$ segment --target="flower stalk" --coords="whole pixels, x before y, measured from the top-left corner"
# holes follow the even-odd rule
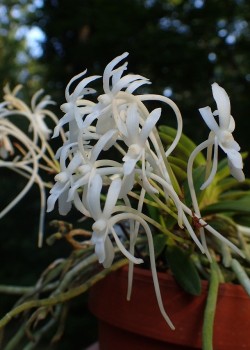
[[[204,314],[204,318],[202,330],[202,349],[205,350],[213,350],[213,328],[216,310],[216,306],[218,294],[219,286],[219,280],[218,267],[216,262],[212,261],[210,265],[211,266],[208,293],[205,310]]]

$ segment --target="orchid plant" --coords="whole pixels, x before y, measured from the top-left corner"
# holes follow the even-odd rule
[[[111,269],[116,256],[124,255],[129,264],[127,299],[131,297],[134,264],[143,264],[143,254],[139,257],[134,253],[141,236],[146,238],[150,264],[157,301],[162,315],[173,330],[174,325],[164,308],[157,276],[157,259],[165,246],[172,247],[185,246],[204,257],[208,264],[215,261],[212,240],[230,254],[237,254],[242,260],[247,256],[246,251],[234,239],[230,239],[213,224],[213,217],[208,215],[206,220],[201,213],[212,203],[211,188],[217,185],[217,199],[221,193],[217,183],[228,178],[229,172],[238,182],[244,182],[243,163],[240,147],[233,137],[235,123],[230,110],[230,100],[225,90],[216,83],[212,84],[212,92],[217,108],[213,113],[209,107],[199,108],[201,116],[210,130],[208,139],[197,146],[183,135],[183,123],[180,111],[176,104],[165,96],[147,93],[137,94],[137,89],[142,88],[146,91],[149,80],[141,75],[131,74],[124,75],[128,65],[124,60],[129,54],[125,52],[111,61],[106,67],[102,77],[94,75],[86,78],[86,71],[72,78],[66,88],[65,94],[66,102],[60,107],[64,114],[60,120],[46,107],[53,103],[47,95],[41,99],[42,90],[35,94],[29,107],[17,97],[20,87],[12,91],[6,86],[4,100],[0,107],[0,144],[1,166],[12,170],[28,179],[26,186],[6,208],[1,211],[0,217],[4,216],[27,192],[35,182],[39,185],[41,196],[41,208],[39,238],[39,245],[42,245],[45,198],[45,189],[50,188],[47,204],[47,212],[53,211],[57,201],[60,215],[67,215],[74,206],[82,218],[91,220],[91,231],[82,233],[83,241],[74,241],[74,245],[83,249],[94,248],[95,259],[107,269]],[[171,108],[176,118],[176,130],[164,126],[157,128],[164,104]],[[62,143],[55,155],[48,142],[52,133],[44,118],[50,118],[55,124],[53,137],[61,137]],[[28,120],[28,134],[16,126],[10,119],[13,115],[24,117]],[[239,232],[249,235],[249,228],[234,223],[229,215],[222,218]],[[99,95],[88,85],[98,79],[103,79],[103,92]],[[42,180],[39,169],[55,174],[54,184]],[[219,146],[225,153],[228,160],[228,166],[218,161],[218,152]],[[89,255],[84,258],[70,273],[79,272],[79,264],[86,267],[86,261],[92,262]],[[126,237],[118,231],[118,227],[124,225],[128,228]],[[63,291],[62,282],[52,294],[54,297]],[[243,283],[249,293],[249,279],[245,275]],[[241,276],[241,268],[237,265],[234,269],[235,273]],[[67,233],[67,237],[72,241],[72,227]],[[202,150],[207,150],[207,160],[202,155]],[[156,246],[161,236],[161,248]],[[197,182],[197,170],[201,175]],[[158,107],[151,110],[150,104]],[[183,153],[191,151],[188,157]],[[2,319],[2,325],[8,321]],[[182,150],[183,154],[178,158]]]

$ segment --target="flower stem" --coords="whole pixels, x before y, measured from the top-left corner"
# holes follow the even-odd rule
[[[0,329],[7,325],[14,317],[25,311],[33,308],[46,307],[50,307],[58,304],[63,303],[76,297],[88,290],[90,287],[103,278],[107,276],[107,274],[127,264],[128,263],[127,259],[122,259],[113,264],[110,268],[102,270],[102,271],[89,278],[85,283],[60,294],[50,297],[44,299],[36,300],[32,300],[22,303],[24,304],[19,305],[6,314],[0,321]]]
[[[211,263],[211,274],[208,293],[204,316],[202,334],[202,349],[205,350],[213,350],[213,330],[214,322],[216,307],[218,293],[219,285],[219,277],[217,263],[213,260]]]

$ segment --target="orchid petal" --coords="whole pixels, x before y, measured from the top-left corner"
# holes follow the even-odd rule
[[[104,207],[103,212],[104,217],[107,219],[111,216],[113,210],[118,198],[120,191],[122,182],[120,178],[117,178],[112,181],[108,191]]]
[[[217,132],[219,131],[219,127],[214,117],[210,107],[207,106],[207,107],[200,108],[199,111],[203,119],[209,128],[216,133]]]
[[[130,83],[135,82],[133,81],[144,79],[144,77],[140,75],[127,74],[126,76],[122,77],[119,81],[112,89],[112,93],[115,94],[117,93],[124,88],[126,88],[128,87]]]
[[[105,255],[105,250],[104,237],[99,237],[95,238],[95,233],[94,231],[92,237],[91,241],[95,246],[95,253],[98,258],[99,263],[103,263],[105,261],[106,253]]]
[[[142,144],[143,145],[144,145],[150,133],[155,126],[159,119],[161,115],[161,108],[156,108],[158,109],[154,109],[149,115],[144,124],[140,133],[140,140]]]
[[[50,189],[50,194],[47,200],[47,212],[53,211],[55,203],[63,194],[69,187],[69,183],[67,182],[63,184],[58,182],[57,181],[51,190]]]
[[[220,128],[224,130],[226,130],[229,128],[231,112],[230,100],[228,95],[224,89],[216,83],[212,83],[212,93],[217,105],[217,107],[219,114],[219,120]]]
[[[76,171],[76,169],[82,164],[82,160],[83,161],[81,156],[79,152],[75,154],[71,160],[67,168],[67,172],[69,172],[71,174]]]
[[[71,120],[70,122],[69,120],[69,141],[70,143],[77,142],[78,138],[79,129],[78,128],[77,124],[75,120]]]
[[[122,60],[128,56],[128,52],[126,52],[119,56],[118,56],[109,63],[106,67],[103,74],[103,88],[105,93],[110,93],[110,83],[109,81],[112,74],[112,71],[115,66]]]
[[[51,193],[47,200],[47,212],[51,212],[54,209],[55,203],[57,200],[60,194],[59,192],[55,192]],[[55,188],[55,185],[54,186]]]
[[[127,70],[127,64],[129,63],[125,62],[123,65],[118,68],[114,70],[113,69],[112,76],[113,74],[112,80],[112,84],[113,86],[117,84],[121,77],[124,71]]]
[[[232,136],[232,140],[224,142],[220,142],[219,144],[222,150],[227,154],[230,149],[231,151],[231,149],[236,151],[240,151],[240,147],[238,143],[233,139],[233,138]]]
[[[91,216],[89,212],[86,208],[83,202],[85,201],[83,200],[81,200],[78,193],[76,192],[75,192],[73,200],[73,202],[77,210],[84,215],[84,216],[89,217]],[[83,197],[84,199],[84,196]]]
[[[52,136],[52,138],[58,137],[60,130],[62,127],[64,125],[73,119],[72,115],[70,113],[66,113],[58,122],[55,128],[54,127],[54,132]]]
[[[121,190],[120,191],[119,198],[124,198],[132,189],[134,185],[135,179],[135,173],[132,169],[132,172],[128,175],[124,175],[122,182]]]
[[[233,117],[231,115],[230,117],[230,121],[228,129],[228,131],[232,133],[235,129],[235,121]]]
[[[227,149],[226,152],[228,158],[233,166],[234,167],[240,169],[244,168],[243,167],[243,163],[241,154],[237,151],[233,149]]]
[[[124,175],[126,176],[131,174],[134,169],[137,162],[137,159],[130,158],[125,156],[123,159],[125,161],[123,165]]]
[[[92,124],[93,121],[98,118],[98,117],[100,113],[97,109],[97,112],[95,109],[93,112],[87,115],[83,122],[82,127],[83,128],[85,128]]]
[[[78,189],[79,188],[86,185],[88,182],[89,177],[89,173],[88,173],[81,177],[76,181],[74,183],[69,190],[68,197],[67,201],[73,200],[75,193]]]
[[[69,103],[70,97],[69,89],[71,84],[76,80],[86,74],[87,70],[87,69],[82,72],[73,77],[69,82],[66,87],[65,92],[65,98]]]
[[[96,132],[101,135],[106,133],[108,130],[117,128],[115,123],[114,118],[110,110],[111,109],[109,105],[109,107],[106,113],[99,116],[96,126]]]
[[[60,164],[61,172],[66,170],[67,169],[66,164],[66,160],[70,153],[70,148],[74,146],[76,144],[69,144],[71,143],[68,144],[62,148],[60,156]]]
[[[130,137],[128,136],[128,132],[127,127],[122,119],[121,114],[123,111],[118,115],[120,116],[115,119],[116,120],[116,124],[117,128],[122,135],[126,138]]]
[[[102,216],[102,213],[100,203],[100,197],[102,186],[102,179],[100,175],[99,174],[95,174],[92,178],[89,185],[87,193],[87,198],[88,208],[94,220],[96,220]]]
[[[79,83],[70,97],[71,99],[75,101],[80,95],[83,95],[84,89],[86,85],[95,80],[101,77],[102,76],[94,75],[96,76],[91,76],[87,78],[85,78]]]
[[[81,129],[84,127],[83,118],[82,120],[83,116],[83,115],[80,111],[79,106],[78,108],[75,104],[73,107],[73,115],[79,129]]]
[[[45,111],[47,109],[43,109],[49,105],[56,105],[56,102],[51,100],[46,100],[48,99],[44,100],[43,100],[38,103],[34,110],[34,113],[41,112]]]
[[[241,168],[236,168],[230,159],[228,157],[228,163],[231,175],[237,180],[237,181],[242,182],[245,180],[245,175]]]
[[[129,143],[129,145],[136,143],[137,136],[139,131],[139,115],[138,113],[136,104],[132,103],[128,108],[127,113],[127,118],[126,123],[128,135]]]
[[[111,266],[114,259],[114,254],[115,256],[114,249],[113,245],[111,241],[111,240],[107,234],[107,236],[105,240],[105,260],[103,262],[103,267],[105,268],[109,268]]]
[[[60,215],[67,215],[70,210],[72,205],[71,202],[67,202],[67,198],[68,194],[67,191],[64,190],[61,194],[58,199],[58,210]]]
[[[147,84],[151,84],[151,82],[147,80],[149,79],[143,78],[145,79],[138,80],[133,82],[129,84],[128,88],[125,90],[127,93],[131,93],[131,94],[137,89],[141,86]]]
[[[101,136],[101,137],[98,141],[93,148],[91,152],[90,162],[92,163],[97,160],[98,157],[101,152],[114,136],[117,132],[117,131],[113,129],[114,130],[109,130],[108,132]]]

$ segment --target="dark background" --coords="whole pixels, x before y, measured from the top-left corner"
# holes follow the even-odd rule
[[[1,88],[8,81],[13,86],[20,82],[25,86],[24,98],[28,100],[37,89],[44,88],[59,105],[64,102],[64,89],[70,78],[87,68],[89,75],[102,73],[105,66],[110,60],[126,51],[130,53],[128,60],[128,71],[146,76],[153,84],[148,88],[156,93],[165,94],[173,99],[181,110],[184,120],[184,132],[198,143],[207,137],[208,131],[199,114],[198,108],[208,105],[215,107],[212,97],[210,84],[216,81],[225,88],[231,98],[232,112],[236,122],[235,137],[242,147],[242,151],[249,151],[250,67],[250,2],[246,0],[209,1],[197,0],[81,0],[36,0],[32,1],[24,0],[19,2],[2,0],[0,4],[0,82]],[[54,247],[45,246],[38,250],[36,236],[39,210],[38,191],[35,187],[34,190],[5,217],[0,222],[0,253],[2,264],[0,275],[0,284],[28,285],[35,282],[44,268],[57,257],[66,256],[71,250],[63,241]],[[67,322],[65,334],[60,345],[50,347],[56,349],[81,349],[96,338],[96,327],[95,320],[89,316],[86,307],[85,296],[74,302],[72,308],[72,318]],[[16,182],[16,176],[1,169],[1,203],[7,203],[9,196],[13,196],[22,184]],[[27,45],[27,31],[35,27],[42,29],[43,37],[38,52]],[[7,311],[13,301],[0,297],[1,314]],[[161,122],[172,123],[172,115],[166,112]],[[46,232],[49,233],[48,223],[55,214],[49,214],[46,220]],[[246,160],[246,173],[249,174],[249,160]],[[60,108],[55,107],[56,113],[61,116]]]

